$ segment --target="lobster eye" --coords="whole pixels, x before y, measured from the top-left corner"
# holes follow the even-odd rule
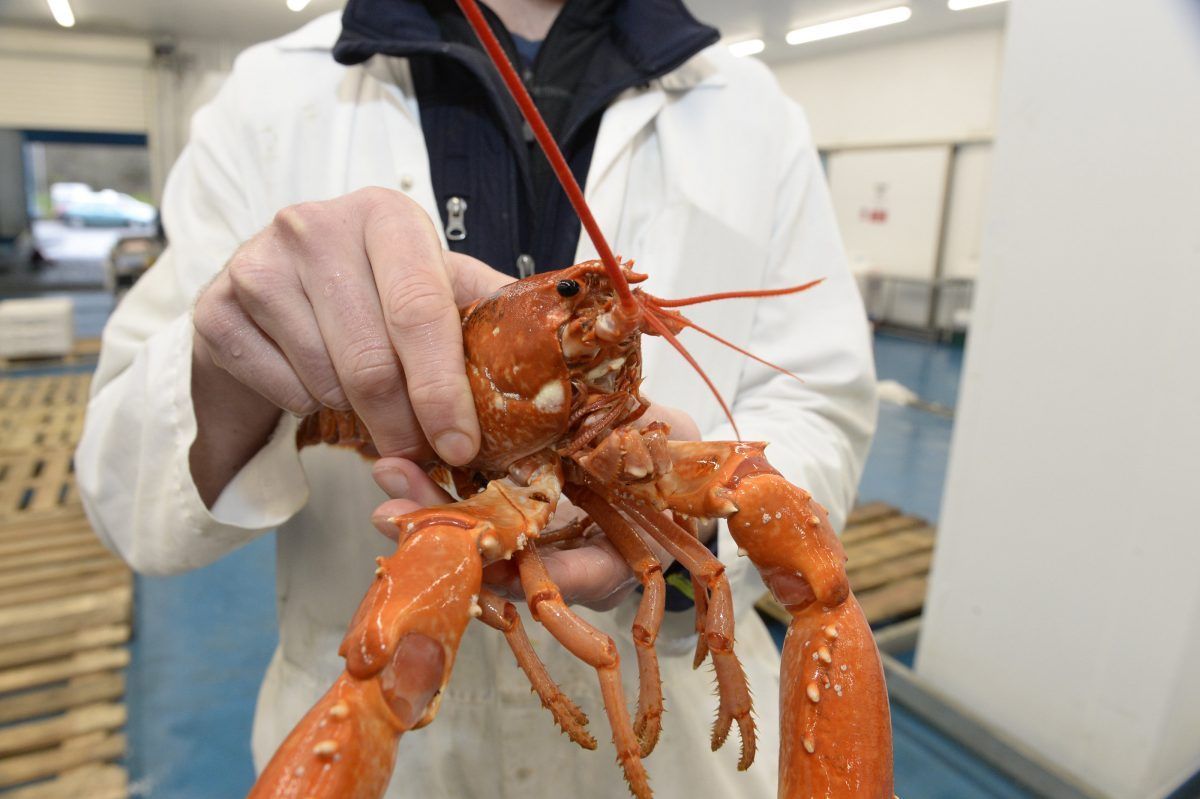
[[[564,297],[572,297],[579,293],[580,289],[580,284],[575,280],[569,279],[565,279],[558,282],[556,288],[558,293]]]

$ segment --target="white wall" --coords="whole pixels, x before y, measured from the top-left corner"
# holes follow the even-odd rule
[[[1200,445],[1200,113],[1200,20],[1194,0],[1127,3],[1061,0],[1014,3],[1010,13],[993,177],[972,336],[969,342],[935,560],[917,661],[918,673],[942,691],[1115,798],[1159,797],[1200,767],[1200,527],[1195,503]]]
[[[151,49],[147,39],[46,31],[0,26],[0,127],[115,132],[145,132],[148,124],[147,96],[149,88]]]
[[[999,72],[1004,34],[1001,28],[984,28],[916,39],[772,65],[784,90],[807,110],[818,146],[826,149],[848,145],[884,145],[922,141],[956,141],[990,137],[994,127]]]

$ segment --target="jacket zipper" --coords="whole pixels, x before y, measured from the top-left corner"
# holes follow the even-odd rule
[[[459,196],[452,196],[446,201],[447,219],[445,234],[448,241],[463,241],[467,236],[467,230],[465,226],[465,214],[468,207],[467,201]]]

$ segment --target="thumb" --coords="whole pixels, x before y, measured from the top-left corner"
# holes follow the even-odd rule
[[[515,278],[493,269],[481,261],[461,253],[444,252],[445,264],[457,305],[462,307],[477,299],[488,296],[506,284],[514,282]]]

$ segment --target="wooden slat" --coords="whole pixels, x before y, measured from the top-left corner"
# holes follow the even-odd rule
[[[40,639],[26,643],[8,646],[0,650],[0,670],[63,657],[78,651],[116,645],[126,642],[130,635],[130,626],[125,624],[86,628],[64,635]]]
[[[91,763],[101,762],[121,757],[125,750],[125,738],[123,734],[92,733],[67,741],[53,749],[0,760],[0,787],[15,785],[57,774],[65,770]]]
[[[934,534],[931,528],[926,527],[898,532],[890,535],[873,539],[854,547],[847,547],[847,568],[858,570],[881,562],[917,552],[933,549],[934,541]]]
[[[847,529],[890,516],[898,514],[899,510],[884,502],[872,502],[854,508],[847,517]]]
[[[30,665],[0,671],[0,693],[24,690],[58,682],[83,675],[123,668],[129,664],[130,652],[124,647],[109,647],[76,652],[71,656]]]
[[[123,768],[115,765],[93,766],[68,771],[52,780],[21,788],[2,794],[4,799],[127,799],[129,795],[127,774]]]
[[[7,590],[35,584],[66,580],[70,581],[86,575],[115,572],[126,573],[129,568],[115,556],[109,556],[90,558],[62,563],[55,563],[9,572],[0,572],[0,590]]]
[[[124,694],[124,676],[119,672],[106,672],[72,679],[65,685],[31,691],[9,697],[0,697],[0,725],[46,715],[89,703],[117,699]]]
[[[925,521],[916,517],[901,515],[895,515],[846,530],[840,537],[844,547],[848,547],[881,536],[916,527],[927,526]]]
[[[71,580],[22,586],[10,589],[0,589],[0,608],[8,607],[61,597],[95,592],[118,587],[128,587],[132,585],[132,574],[126,569],[99,572]]]
[[[63,548],[56,548],[46,551],[29,553],[8,559],[0,564],[0,574],[38,566],[57,564],[86,560],[110,558],[115,558],[97,539],[96,541]]]
[[[126,712],[123,705],[115,703],[88,704],[51,718],[0,728],[0,757],[46,748],[88,733],[118,729],[126,723]]]
[[[849,573],[851,587],[856,594],[908,577],[928,573],[932,558],[932,551],[925,551],[872,565]]]
[[[16,521],[11,520],[0,523],[0,542],[9,542],[84,531],[91,532],[90,526],[85,516],[77,512],[72,512],[67,514],[59,513],[50,515],[34,513],[18,516]]]
[[[129,588],[117,588],[94,593],[55,599],[13,608],[0,608],[0,646],[63,634],[87,626],[125,622],[130,616],[132,592]]]
[[[98,540],[90,529],[82,528],[77,530],[37,535],[28,535],[24,537],[6,540],[0,540],[0,558],[7,560],[18,555],[53,548],[62,548],[92,543]]]
[[[927,588],[927,577],[922,575],[894,582],[857,596],[859,601],[868,620],[873,625],[889,619],[910,615],[919,611],[923,606]]]

